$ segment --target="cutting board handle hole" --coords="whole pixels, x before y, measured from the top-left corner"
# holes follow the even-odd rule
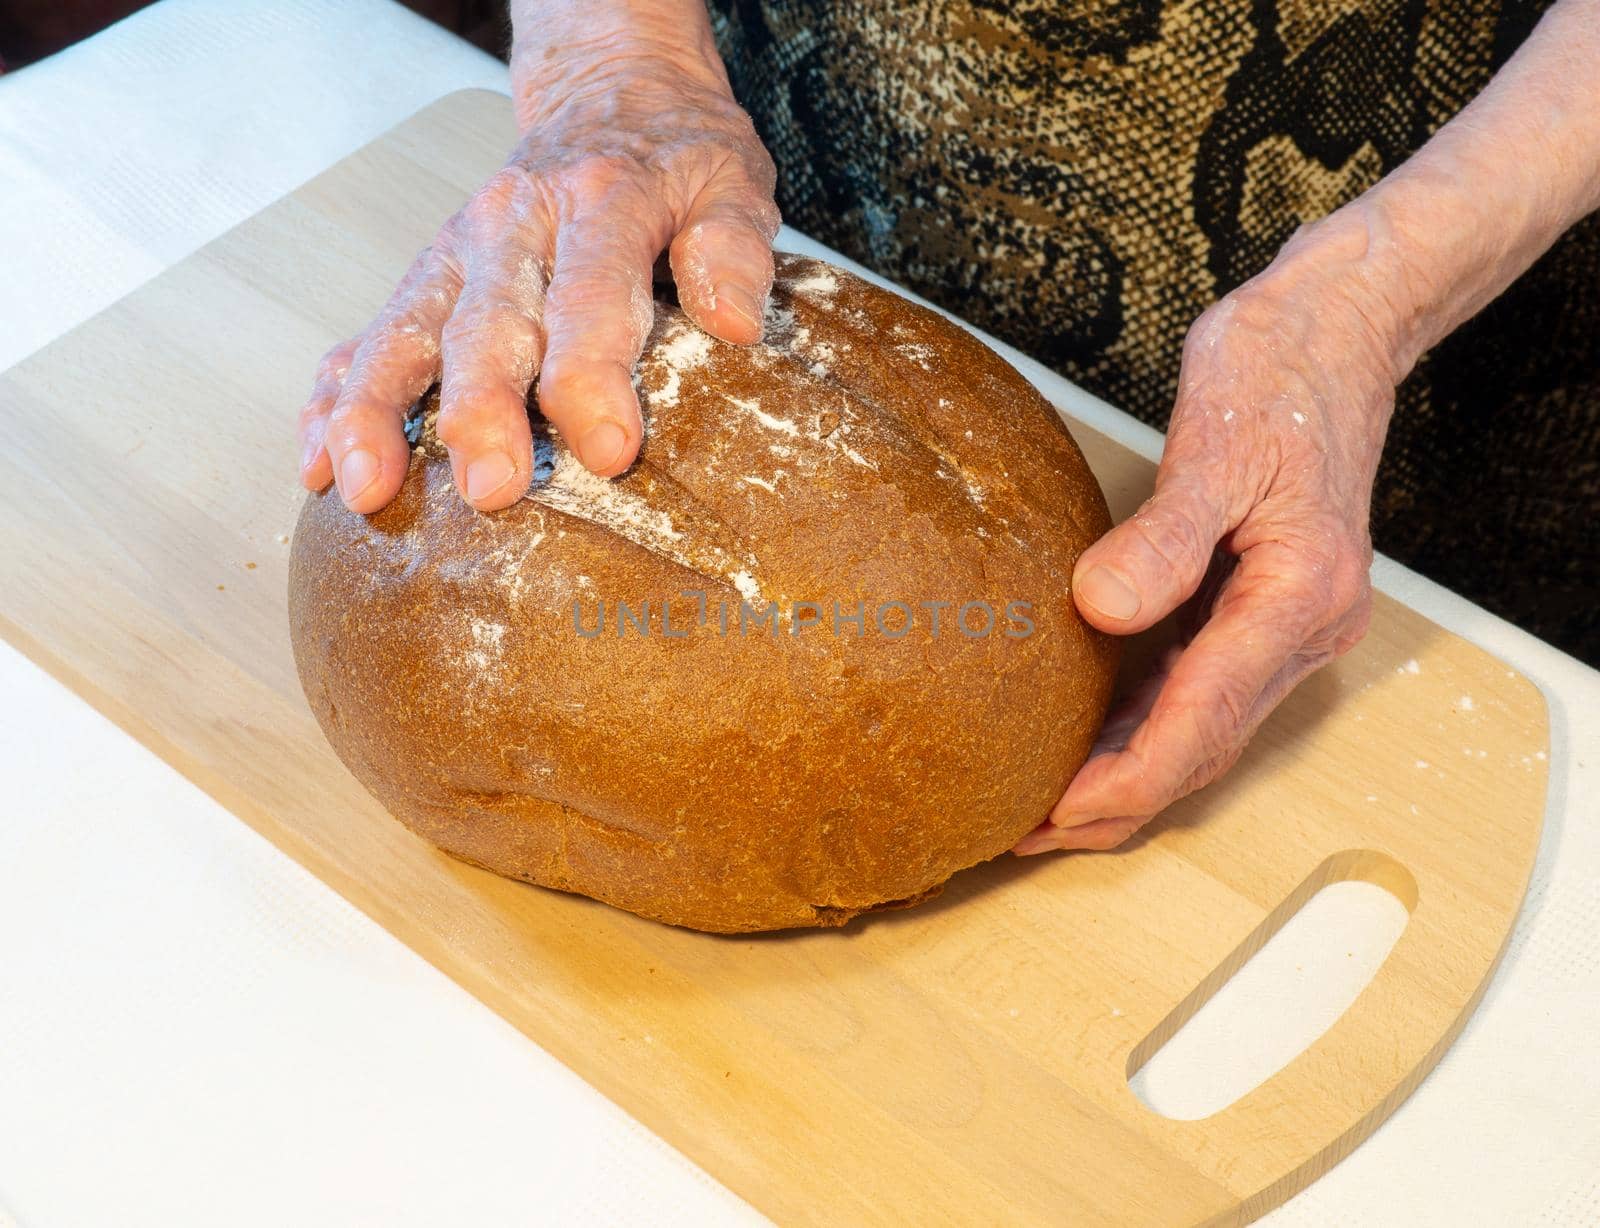
[[[1127,1077],[1134,1094],[1152,1111],[1174,1120],[1198,1120],[1220,1112],[1278,1072],[1331,1028],[1372,980],[1404,930],[1419,896],[1414,876],[1390,856],[1368,850],[1348,850],[1327,858],[1129,1054]]]

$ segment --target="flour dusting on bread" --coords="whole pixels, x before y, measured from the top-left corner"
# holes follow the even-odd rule
[[[610,528],[642,545],[663,545],[680,540],[682,536],[667,513],[649,505],[622,482],[592,474],[564,444],[556,443],[554,471],[545,482],[535,482],[526,497],[569,514]]]
[[[684,374],[704,366],[711,353],[713,340],[684,317],[680,316],[669,321],[658,344],[647,349],[641,358],[636,378],[644,411],[674,407],[678,404]]]

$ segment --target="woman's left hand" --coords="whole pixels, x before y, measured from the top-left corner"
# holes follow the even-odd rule
[[[1217,777],[1232,765],[1259,724],[1302,678],[1354,646],[1367,628],[1371,610],[1369,507],[1374,478],[1400,372],[1385,296],[1360,269],[1368,238],[1359,211],[1351,208],[1298,231],[1270,267],[1201,315],[1186,338],[1176,403],[1153,494],[1134,515],[1085,552],[1074,571],[1074,598],[1086,621],[1120,636],[1143,631],[1189,601],[1183,642],[1108,720],[1088,760],[1045,822],[1018,843],[1016,853],[1113,848],[1166,806]]]

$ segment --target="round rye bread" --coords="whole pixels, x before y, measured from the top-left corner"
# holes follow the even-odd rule
[[[636,374],[647,438],[633,468],[613,481],[589,475],[534,411],[535,474],[527,496],[506,510],[483,515],[462,502],[434,431],[436,392],[410,412],[411,468],[398,498],[371,517],[350,513],[333,490],[307,499],[293,540],[289,598],[295,659],[310,706],[342,761],[401,822],[456,857],[518,879],[591,897],[666,923],[725,932],[842,924],[857,913],[925,901],[955,872],[998,855],[1044,818],[1090,750],[1110,698],[1118,648],[1077,616],[1069,589],[1075,559],[1110,525],[1105,501],[1078,448],[1044,398],[994,352],[937,315],[819,261],[781,255],[762,343],[744,348],[709,339],[673,304],[661,301]]]

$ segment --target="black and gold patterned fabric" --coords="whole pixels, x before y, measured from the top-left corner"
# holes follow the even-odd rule
[[[1265,266],[1299,223],[1324,215],[1393,169],[1480,90],[1531,29],[1544,5],[1520,0],[862,0],[711,0],[713,25],[738,98],[750,111],[779,168],[778,202],[789,223],[976,323],[1158,428],[1170,414],[1184,332],[1209,303]],[[1600,216],[1578,225],[1502,298],[1434,350],[1402,387],[1375,498],[1373,532],[1378,548],[1594,664],[1600,659]]]

